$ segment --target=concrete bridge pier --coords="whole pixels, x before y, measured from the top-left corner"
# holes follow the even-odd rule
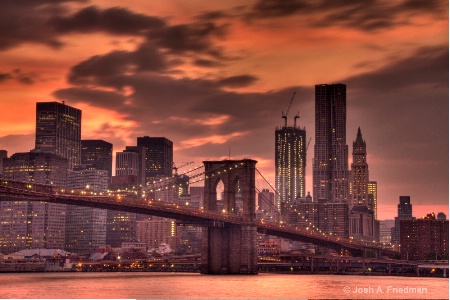
[[[257,263],[257,256],[255,244],[256,240],[256,226],[250,226],[230,225],[223,227],[208,227],[203,231],[202,244],[202,260],[201,273],[206,274],[258,274]]]
[[[202,258],[201,273],[206,274],[258,274],[257,261],[257,247],[256,243],[257,231],[255,224],[255,169],[256,161],[248,159],[242,160],[205,161],[205,176],[204,209],[211,211],[218,211],[216,191],[218,184],[221,180],[224,186],[223,197],[223,212],[229,214],[237,214],[242,217],[243,225],[224,223],[222,227],[210,226],[204,229],[202,239]],[[236,195],[239,195],[243,202],[243,207],[240,212],[236,204]]]

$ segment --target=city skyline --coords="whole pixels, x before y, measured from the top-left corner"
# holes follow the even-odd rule
[[[2,107],[0,114],[0,149],[7,150],[9,156],[17,152],[26,152],[34,148],[35,102],[61,101],[83,111],[82,139],[101,139],[113,144],[113,154],[134,145],[138,136],[165,137],[174,142],[174,162],[194,161],[198,164],[205,160],[253,158],[258,161],[257,166],[274,186],[275,175],[273,131],[284,123],[280,113],[286,110],[292,94],[296,92],[287,125],[293,125],[295,114],[299,111],[298,125],[306,128],[306,140],[312,139],[306,158],[306,192],[312,192],[312,161],[314,154],[314,84],[342,83],[347,85],[347,145],[351,144],[359,126],[364,133],[371,181],[378,181],[378,219],[392,219],[396,216],[398,196],[410,195],[414,216],[419,217],[431,212],[448,211],[448,3],[440,1],[374,1],[364,4],[354,1],[336,2],[272,1],[229,1],[225,4],[216,3],[169,1],[163,3],[146,3],[127,1],[126,6],[120,1],[61,1],[7,2],[0,4],[0,13],[5,26],[0,26],[0,92]],[[267,188],[262,179],[258,183]]]

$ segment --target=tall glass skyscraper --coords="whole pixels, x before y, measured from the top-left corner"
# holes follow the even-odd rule
[[[313,197],[315,201],[340,202],[348,202],[349,196],[348,146],[346,144],[346,85],[342,84],[321,84],[315,86],[315,141],[314,152],[313,175]]]
[[[41,152],[53,153],[69,160],[69,170],[75,166],[80,164],[81,158],[81,110],[69,106],[58,102],[38,102],[36,105],[36,132],[35,149]]]
[[[173,142],[164,137],[151,137],[146,136],[142,137],[137,137],[137,147],[146,147],[146,168],[145,176],[147,182],[158,175],[163,175],[168,177],[172,177],[173,159]]]
[[[284,126],[275,130],[275,158],[276,180],[276,189],[278,192],[276,198],[276,205],[281,214],[286,217],[289,209],[297,197],[305,198],[305,178],[306,156],[306,132],[305,128],[302,129],[294,124],[294,126]]]
[[[98,170],[107,170],[108,174],[109,181],[111,181],[112,171],[112,157],[113,145],[110,143],[103,140],[81,140],[81,165],[90,165],[94,167]]]

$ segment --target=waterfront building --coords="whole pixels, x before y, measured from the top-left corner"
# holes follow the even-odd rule
[[[107,210],[97,208],[83,207],[72,205],[67,205],[66,218],[66,229],[65,246],[66,250],[80,254],[86,254],[90,253],[96,248],[106,244],[106,224]],[[109,175],[107,170],[99,170],[91,166],[78,166],[68,173],[68,179],[67,190],[74,190],[83,191],[87,194],[98,195],[96,194],[107,192],[109,184]]]
[[[45,152],[52,153],[67,159],[69,163],[69,170],[75,166],[80,164],[81,160],[81,110],[74,108],[59,102],[38,102],[36,105],[36,130],[35,149],[41,152]]]
[[[65,223],[66,205],[41,202],[18,201],[14,200],[0,203],[1,222],[0,227],[0,251],[10,252],[34,248],[64,248],[65,230]],[[7,179],[40,184],[54,185],[56,189],[65,188],[66,182],[68,164],[68,160],[54,154],[39,152],[35,150],[25,153],[17,153],[3,160],[4,172],[3,177]]]
[[[90,165],[94,167],[98,170],[106,170],[108,177],[110,183],[112,174],[112,157],[113,145],[110,143],[103,140],[81,140],[81,165]]]
[[[173,160],[173,142],[164,137],[151,137],[146,136],[142,137],[137,137],[137,147],[146,147],[146,161],[145,172],[146,182],[150,182],[158,175],[166,176],[168,177],[172,176]]]
[[[400,220],[400,247],[401,259],[412,260],[448,260],[449,250],[449,220],[437,220],[434,213],[432,213],[420,219]]]
[[[380,223],[380,242],[383,248],[387,248],[387,249],[391,248],[391,240],[392,228],[394,227],[395,221],[393,220],[381,220]]]
[[[313,168],[313,200],[319,204],[319,229],[332,235],[337,234],[342,237],[348,237],[348,217],[349,185],[348,154],[348,147],[346,144],[346,85],[342,84],[321,84],[315,86],[315,138]],[[337,211],[342,211],[342,214],[333,214]],[[347,206],[347,211],[343,208]],[[332,217],[327,215],[331,213]]]
[[[133,213],[124,212],[118,211],[107,210],[106,225],[106,244],[116,248],[120,248],[123,242],[131,242],[136,240],[136,228],[137,214]]]
[[[148,250],[158,249],[161,244],[169,244],[171,249],[176,249],[180,246],[180,241],[177,230],[176,222],[175,220],[159,217],[153,216],[148,219],[139,221],[137,223],[137,237],[138,241],[146,243]]]
[[[305,197],[305,179],[306,157],[306,130],[297,126],[295,122],[298,116],[294,116],[294,126],[287,126],[287,121],[284,126],[275,130],[275,177],[277,194],[275,203],[282,216],[286,218],[291,210],[295,199]]]
[[[395,219],[395,223],[393,228],[392,229],[392,235],[391,233],[392,238],[391,243],[393,247],[395,250],[399,250],[400,240],[400,220],[411,220],[413,219],[412,214],[412,205],[410,202],[410,196],[400,196],[399,198],[398,211],[398,215]]]

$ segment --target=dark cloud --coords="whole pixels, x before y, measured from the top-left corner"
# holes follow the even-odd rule
[[[283,1],[269,0],[258,0],[246,15],[249,20],[276,18],[287,17],[297,15],[305,18],[307,24],[318,27],[338,26],[366,31],[371,31],[391,28],[395,26],[408,24],[408,18],[410,15],[423,14],[433,15],[436,19],[443,19],[448,18],[448,5],[447,1],[434,0],[428,1],[423,1],[415,0],[391,2],[392,1],[374,0],[361,1],[355,0],[328,0],[316,1],[294,0]]]
[[[20,69],[16,69],[9,73],[0,73],[0,83],[1,83],[7,80],[15,80],[19,82],[20,83],[29,85],[34,84],[38,77],[37,74],[31,72],[29,73],[23,73]]]
[[[42,1],[28,0],[20,1],[6,0],[0,2],[0,50],[6,50],[24,43],[37,43],[46,45],[52,48],[58,49],[64,44],[58,40],[58,35],[54,30],[46,21],[55,14],[64,13],[64,5],[70,2],[74,3],[76,2],[81,3],[86,1],[54,0],[42,0]]]
[[[164,27],[165,23],[162,19],[155,17],[135,13],[125,8],[119,7],[115,7],[102,10],[95,6],[91,6],[84,8],[68,17],[57,16],[50,19],[49,23],[59,32],[65,33],[70,32],[86,32],[103,31],[115,34],[130,34],[134,35],[138,34],[142,34],[152,29]]]
[[[69,82],[73,84],[96,85],[100,85],[113,86],[120,89],[123,86],[115,79],[119,76],[125,76],[128,74],[133,74],[139,71],[165,71],[167,63],[164,56],[156,49],[148,43],[144,43],[135,51],[116,51],[103,55],[99,55],[92,57],[87,60],[80,63],[72,68],[68,77]]]
[[[0,73],[0,83],[12,78],[11,74],[7,73]]]
[[[214,45],[213,40],[217,38],[222,38],[226,36],[226,26],[218,26],[211,22],[200,22],[198,23],[174,25],[155,30],[148,35],[148,39],[156,43],[160,47],[169,50],[171,53],[176,54],[190,52],[207,54],[214,57],[221,57],[221,51]]]
[[[241,75],[237,76],[233,76],[225,78],[222,79],[218,81],[219,86],[227,87],[236,88],[249,86],[258,80],[258,78],[254,76],[250,75]]]
[[[108,108],[114,110],[121,111],[126,105],[127,98],[122,94],[118,92],[114,92],[106,91],[84,88],[67,88],[65,89],[61,89],[54,92],[53,95],[60,100],[64,100],[72,103],[79,102],[83,102],[93,104],[98,107]]]

